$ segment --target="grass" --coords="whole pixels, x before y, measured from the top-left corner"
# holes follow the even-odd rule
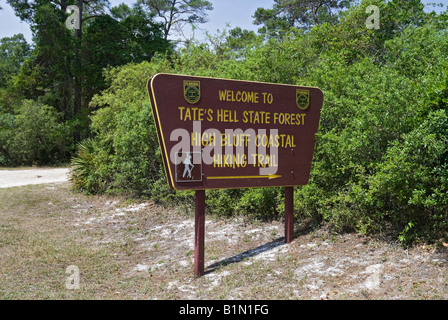
[[[194,217],[184,213],[176,213],[178,209],[162,208],[149,201],[143,209],[126,211],[133,201],[117,197],[94,197],[73,193],[68,183],[51,187],[40,185],[0,189],[0,300],[53,299],[233,299],[352,299],[381,299],[385,297],[424,299],[431,298],[444,299],[448,298],[448,269],[444,264],[421,263],[403,262],[407,255],[400,247],[372,241],[358,235],[332,235],[323,230],[300,234],[292,244],[284,245],[279,239],[282,235],[283,225],[281,221],[266,223],[257,222],[253,224],[237,219],[219,219],[212,215],[207,216],[205,258],[207,275],[197,279],[193,277],[194,271]],[[379,264],[389,265],[388,280],[383,281],[379,291],[358,289],[369,274],[364,273],[367,265]],[[78,266],[80,273],[80,289],[71,290],[66,287],[68,266]],[[344,273],[332,277],[324,270],[338,268]],[[428,249],[415,255],[428,254]]]
[[[111,298],[115,295],[105,288],[116,287],[115,278],[121,267],[112,258],[111,251],[118,248],[111,247],[87,246],[77,240],[80,236],[79,232],[75,231],[70,223],[75,217],[71,206],[66,203],[75,198],[66,187],[59,191],[47,190],[42,191],[43,186],[30,186],[19,188],[0,189],[0,231],[0,271],[0,299],[82,299]],[[69,265],[77,265],[81,271],[82,283],[90,285],[83,286],[81,290],[67,290],[64,285],[68,276],[65,272]]]
[[[272,268],[267,268],[262,261],[235,263],[224,264],[207,277],[196,279],[192,277],[194,250],[180,250],[178,258],[170,256],[170,243],[161,240],[160,230],[175,234],[177,222],[168,225],[172,213],[158,209],[147,212],[133,213],[132,219],[126,217],[120,229],[111,221],[106,223],[104,228],[95,227],[87,228],[77,225],[86,221],[102,221],[105,212],[104,204],[112,201],[105,197],[93,197],[72,193],[67,183],[57,188],[48,188],[43,185],[4,189],[0,189],[0,257],[0,299],[134,299],[143,299],[157,297],[162,299],[195,298],[225,299],[230,296],[251,299],[272,297],[272,288],[266,285],[265,279],[272,278]],[[205,260],[215,262],[229,254],[229,249],[221,239],[207,242]],[[71,275],[66,273],[67,267],[75,265],[80,269],[80,290],[70,290],[65,287],[66,280]],[[257,246],[252,236],[241,232],[240,250]],[[143,261],[154,255],[153,265],[148,265],[145,272],[131,272],[138,261]],[[107,209],[110,214],[123,209],[132,203],[123,198],[119,204]],[[143,250],[134,239],[140,237],[150,244]],[[180,282],[176,290],[166,290],[172,280]],[[166,225],[166,229],[147,230],[154,225]],[[187,260],[183,268],[176,265],[175,260]],[[286,297],[278,292],[275,297]],[[184,215],[174,219],[186,219]],[[186,234],[187,238],[193,239],[192,235]],[[225,228],[218,222],[219,227]]]

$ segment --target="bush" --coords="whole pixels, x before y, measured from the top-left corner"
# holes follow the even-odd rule
[[[254,218],[262,220],[268,220],[277,217],[279,212],[278,209],[282,193],[280,192],[280,188],[256,188],[245,190],[241,197],[240,201],[237,205],[238,212],[244,215],[248,215]]]
[[[376,226],[385,221],[390,223],[396,228],[395,233],[400,233],[402,241],[408,242],[420,238],[425,240],[443,238],[448,229],[448,115],[446,110],[438,110],[429,114],[427,119],[418,127],[404,137],[404,141],[390,148],[384,158],[384,162],[379,168],[378,172],[368,179],[369,190],[364,190],[366,197],[358,197],[359,203],[370,210],[375,209],[375,213],[371,215],[373,221]]]
[[[153,183],[164,177],[161,157],[154,123],[145,84],[151,76],[168,68],[165,59],[155,60],[151,63],[131,64],[106,71],[106,78],[111,86],[100,95],[96,95],[92,100],[91,107],[95,109],[91,118],[91,129],[95,135],[93,140],[81,144],[77,156],[73,160],[76,169],[73,173],[76,188],[89,193],[122,193],[130,195],[149,196],[153,194]]]
[[[238,189],[225,189],[221,190],[211,190],[207,193],[206,202],[206,206],[209,211],[221,216],[227,217],[231,217],[237,214],[238,210],[238,204],[243,193],[244,195],[244,190]]]
[[[56,164],[66,162],[69,158],[72,151],[72,140],[70,126],[61,122],[61,115],[57,113],[55,109],[51,107],[32,100],[24,100],[18,108],[16,115],[3,115],[3,122],[7,121],[7,125],[0,130],[0,137],[2,158],[3,165],[10,165],[14,166],[25,165],[41,165]]]
[[[77,144],[77,154],[72,158],[71,163],[72,169],[70,179],[74,188],[84,192],[93,194],[100,193],[105,191],[104,185],[97,169],[96,161],[98,161],[97,152],[97,148],[98,148],[93,139],[87,139]]]
[[[0,106],[0,166],[7,166],[9,163],[9,159],[7,147],[9,137],[11,133],[11,129],[13,128],[14,124],[14,119],[15,119],[14,115],[13,115],[9,113],[2,113],[2,109]]]
[[[320,56],[320,65],[308,77],[310,82],[323,89],[325,98],[311,176],[310,184],[296,190],[296,208],[316,220],[323,219],[340,231],[356,231],[364,233],[387,234],[404,242],[411,242],[419,239],[428,241],[437,237],[446,237],[447,206],[446,201],[446,138],[445,113],[447,109],[448,55],[446,50],[447,34],[434,24],[405,28],[401,33],[385,41],[385,62],[379,63],[376,57],[358,55],[355,61],[341,60],[339,50],[329,50]]]

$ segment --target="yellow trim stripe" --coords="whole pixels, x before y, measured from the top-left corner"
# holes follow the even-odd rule
[[[159,73],[152,78],[154,78],[159,75],[165,75],[172,76],[185,77],[201,79],[220,80],[236,82],[251,83],[261,84],[272,85],[295,87],[298,89],[300,89],[296,87],[317,89],[321,91],[323,91],[318,87],[306,86],[289,84],[273,83],[264,82],[250,81],[234,79],[215,78],[213,77],[204,77],[187,75],[179,74]]]
[[[167,164],[169,176],[171,180],[171,184],[173,188],[177,191],[179,190],[176,188],[171,170],[170,159],[167,150],[164,137],[162,126],[160,121],[160,117],[154,90],[153,85],[154,79],[161,74],[156,74],[155,76],[151,78],[151,90],[153,98],[154,104],[154,108],[156,111],[157,115],[157,119],[161,136],[161,138],[163,145],[163,150],[165,154],[166,157],[165,157]]]
[[[263,176],[223,176],[211,177],[207,177],[208,180],[215,180],[234,179],[257,179],[259,178],[264,179],[268,179],[270,180],[282,177],[281,175],[267,175]]]

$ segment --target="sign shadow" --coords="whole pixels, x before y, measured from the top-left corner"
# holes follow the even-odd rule
[[[256,248],[248,250],[242,253],[236,255],[232,257],[227,258],[207,266],[205,273],[206,274],[212,273],[221,267],[226,266],[233,263],[238,263],[242,261],[247,258],[253,257],[278,247],[281,246],[286,245],[284,236],[274,240],[266,244],[260,246]]]

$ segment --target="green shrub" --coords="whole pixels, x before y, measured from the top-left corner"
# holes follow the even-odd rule
[[[81,144],[77,156],[73,160],[77,165],[77,172],[88,172],[87,176],[78,178],[76,170],[74,172],[75,188],[92,193],[121,193],[130,195],[151,196],[153,184],[163,176],[162,161],[155,128],[146,88],[146,83],[151,76],[168,68],[165,60],[155,58],[153,63],[145,62],[138,64],[131,64],[106,71],[106,78],[111,86],[101,94],[94,97],[90,106],[95,109],[91,118],[92,122],[91,128],[95,135],[93,141],[89,141],[88,161],[81,161],[83,152],[83,144]]]
[[[281,188],[255,188],[251,189],[246,189],[242,195],[241,199],[237,205],[237,212],[244,215],[248,215],[254,218],[262,220],[267,220],[277,218],[279,213],[278,208],[282,195]]]
[[[46,165],[67,162],[72,151],[72,140],[70,126],[61,122],[61,115],[57,113],[55,109],[51,107],[32,100],[24,100],[21,105],[17,109],[17,114],[13,115],[3,115],[3,122],[8,122],[7,126],[2,128],[0,132],[1,151],[4,164],[15,166],[24,165]]]
[[[5,166],[9,165],[9,159],[7,147],[9,137],[11,133],[11,129],[13,128],[14,124],[14,119],[15,119],[14,115],[13,115],[9,113],[2,113],[2,109],[0,106],[0,166]]]
[[[366,192],[367,198],[359,198],[359,203],[369,207],[374,206],[376,213],[372,215],[376,225],[385,221],[392,223],[400,234],[403,241],[409,241],[415,238],[422,238],[426,239],[444,237],[448,227],[448,115],[446,110],[438,110],[429,114],[427,119],[417,128],[405,136],[403,142],[397,142],[388,151],[384,158],[384,163],[380,166],[377,173],[368,179],[369,188]]]
[[[72,169],[70,179],[74,188],[87,193],[92,194],[100,193],[105,191],[105,183],[99,172],[97,163],[99,159],[97,152],[98,147],[94,139],[86,139],[78,144],[76,155],[72,158],[71,163]]]
[[[207,192],[206,203],[207,210],[221,216],[230,217],[236,215],[238,211],[238,204],[242,195],[246,191],[241,189],[224,189],[222,190],[211,190]]]

